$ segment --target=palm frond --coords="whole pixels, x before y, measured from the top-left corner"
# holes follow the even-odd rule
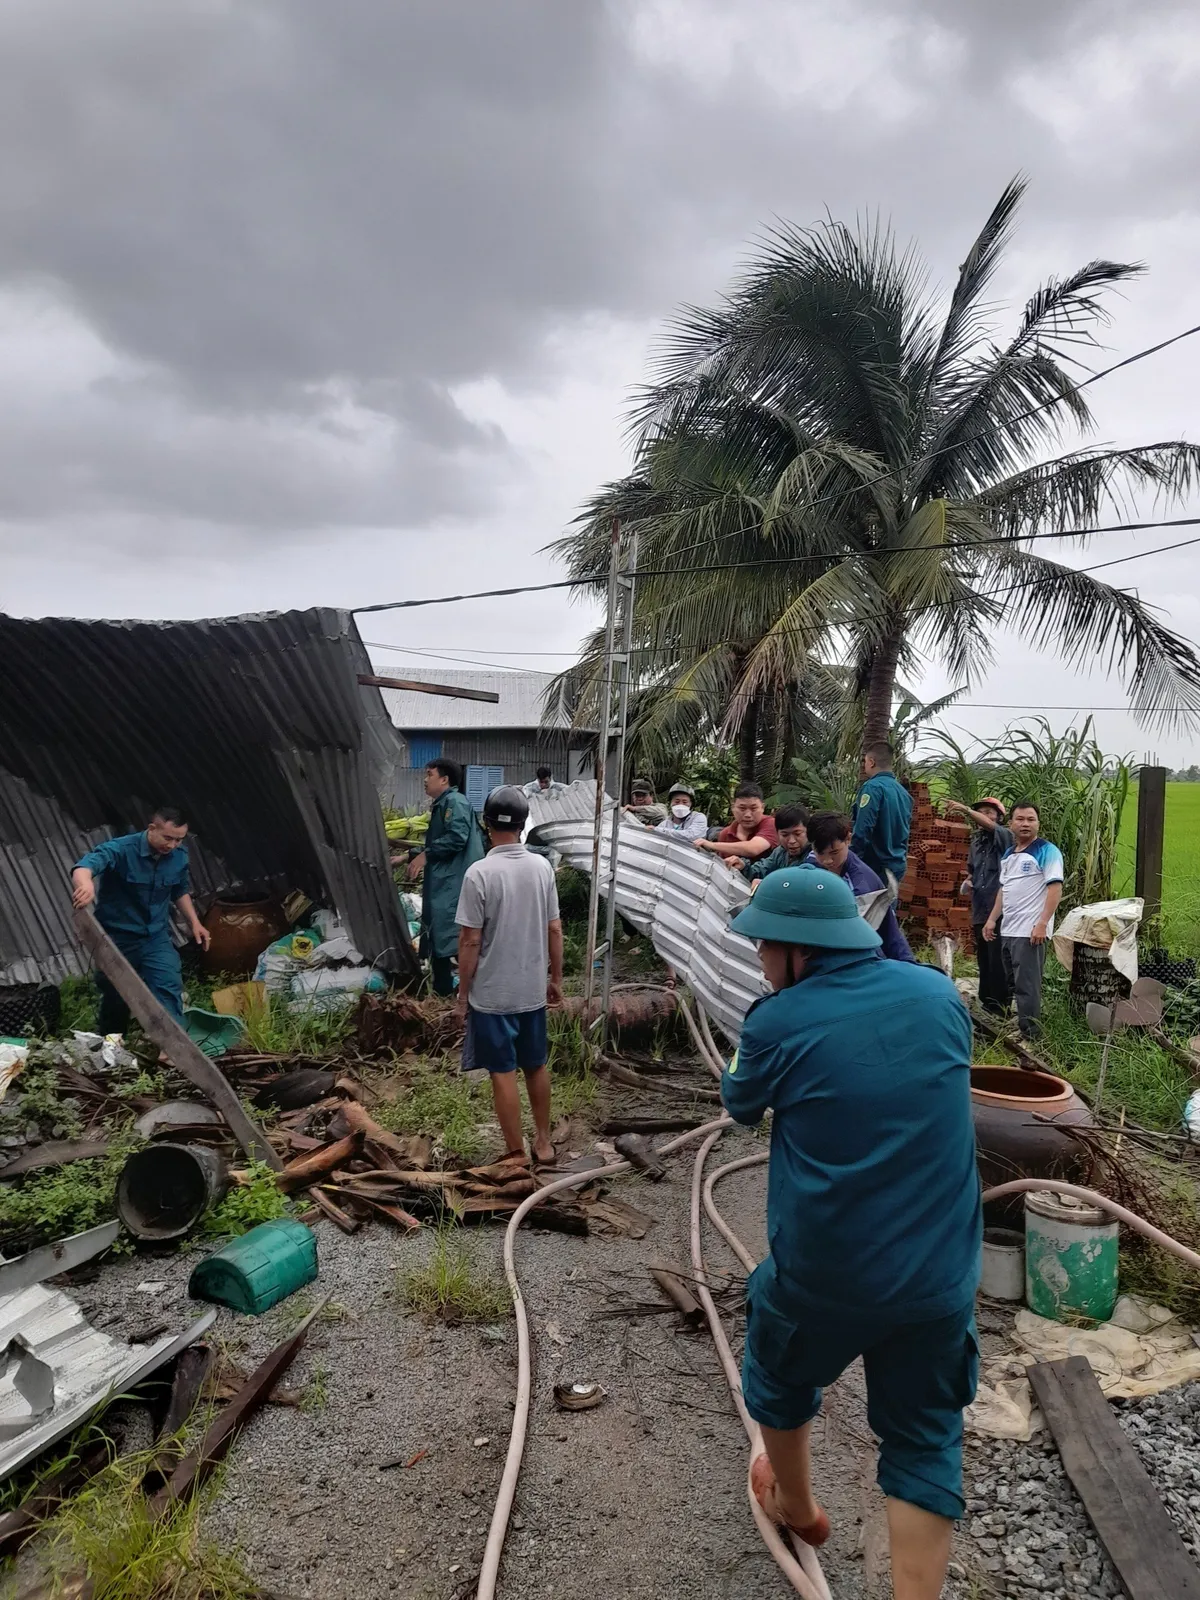
[[[1001,547],[993,556],[993,569],[1013,591],[1004,597],[1006,618],[1033,643],[1052,644],[1070,666],[1096,665],[1117,673],[1132,697],[1131,713],[1147,726],[1175,732],[1200,728],[1200,657],[1192,645],[1164,625],[1136,594],[1107,585],[1093,576],[1021,549]]]
[[[945,380],[947,369],[957,366],[983,337],[988,329],[987,313],[980,303],[980,297],[994,275],[1013,234],[1016,217],[1028,183],[1024,176],[1019,175],[1009,181],[962,264],[939,340],[931,362],[926,393],[927,402],[936,385]]]
[[[1130,448],[1075,451],[1016,473],[985,489],[973,502],[998,534],[1025,535],[1060,528],[1067,532],[1093,523],[1110,508],[1122,516],[1132,509],[1134,491],[1152,489],[1156,502],[1180,500],[1200,486],[1200,447],[1181,440]]]

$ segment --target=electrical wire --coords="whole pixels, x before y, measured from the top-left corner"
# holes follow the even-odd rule
[[[515,594],[539,592],[604,581],[603,576],[588,580],[571,580],[443,597],[375,604],[353,609],[352,614],[365,614],[379,611],[453,602],[469,599],[507,597]],[[1075,394],[1117,371],[1132,365],[1200,332],[1199,323],[1098,371],[1071,388]],[[1004,427],[1009,428],[1055,406],[1063,404],[1066,397],[1060,394],[1016,414],[1005,422]],[[840,490],[808,502],[804,509],[811,510],[842,497]],[[892,471],[886,471],[857,485],[855,491],[868,488],[893,476]],[[924,459],[929,461],[962,445],[943,446],[929,453]],[[718,536],[735,537],[741,533],[753,531],[754,525]],[[673,553],[677,556],[710,542],[706,540]],[[638,576],[662,575],[648,572]]]
[[[1036,540],[1082,538],[1109,532],[1145,531],[1152,528],[1200,525],[1200,516],[1174,519],[1156,519],[1134,523],[1103,525],[1035,534],[999,535],[989,539],[950,541],[936,548],[943,550],[977,550],[998,545],[1023,545]],[[353,616],[392,610],[409,609],[481,599],[499,598],[571,588],[584,588],[604,581],[599,577],[558,580],[546,583],[372,604],[350,609]],[[826,553],[796,556],[765,557],[687,568],[687,577],[741,569],[804,565],[815,562],[832,565],[835,557]],[[911,553],[916,546],[879,546],[849,553],[837,559]],[[635,570],[633,576],[639,579],[680,575],[679,566]],[[1162,548],[1170,550],[1198,541],[1191,540]],[[1117,560],[1138,559],[1138,553]]]

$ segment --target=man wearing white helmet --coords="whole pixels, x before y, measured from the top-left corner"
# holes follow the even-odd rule
[[[706,837],[708,829],[707,817],[694,809],[695,792],[690,786],[682,782],[675,782],[668,792],[669,815],[652,829],[673,839],[689,843]]]

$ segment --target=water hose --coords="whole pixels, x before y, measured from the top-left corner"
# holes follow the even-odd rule
[[[1179,1242],[1126,1208],[1097,1192],[1073,1184],[1047,1179],[1021,1179],[1010,1181],[984,1191],[981,1199],[986,1203],[1012,1194],[1035,1191],[1042,1192],[1048,1191],[1073,1197],[1104,1210],[1116,1219],[1176,1256],[1195,1269],[1200,1271],[1200,1254]]]
[[[803,1600],[832,1600],[815,1551],[801,1540],[795,1540],[790,1548],[780,1527],[767,1516],[754,1493],[749,1477],[753,1462],[762,1451],[761,1433],[745,1408],[738,1367],[707,1284],[702,1250],[701,1227],[701,1192],[705,1160],[725,1129],[717,1129],[706,1138],[696,1155],[691,1193],[690,1226],[691,1253],[696,1293],[705,1311],[716,1348],[730,1388],[731,1394],[748,1436],[750,1447],[747,1469],[747,1492],[752,1515],[763,1540],[780,1569]],[[751,1259],[739,1244],[739,1258]],[[743,1163],[729,1163],[728,1170]]]
[[[553,1194],[630,1171],[630,1163],[618,1160],[602,1168],[564,1176],[541,1187],[519,1205],[506,1228],[503,1254],[504,1268],[513,1301],[518,1338],[518,1386],[511,1433],[505,1464],[483,1555],[476,1600],[494,1600],[500,1562],[523,1457],[532,1392],[532,1366],[529,1324],[515,1264],[515,1241],[517,1230],[529,1212]],[[693,1140],[720,1133],[732,1121],[726,1115],[687,1132],[658,1148],[657,1154],[667,1154]]]

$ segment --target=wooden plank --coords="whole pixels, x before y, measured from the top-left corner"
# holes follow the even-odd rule
[[[498,693],[408,679],[359,673],[357,680],[360,685],[395,689],[498,704],[500,697]]]
[[[1145,899],[1143,925],[1154,928],[1161,913],[1163,848],[1165,820],[1165,792],[1167,768],[1144,766],[1138,772],[1138,803],[1135,884],[1135,894]]]
[[[1200,1575],[1142,1463],[1120,1427],[1085,1357],[1072,1357],[1062,1361],[1035,1365],[1028,1370],[1031,1386],[1056,1443],[1066,1472],[1082,1501],[1097,1534],[1131,1600],[1196,1600],[1200,1595]]]
[[[204,1093],[221,1115],[246,1155],[279,1171],[284,1164],[258,1126],[253,1122],[226,1078],[162,1006],[97,921],[89,909],[75,909],[73,919],[76,934],[100,970],[124,1000],[150,1040],[165,1054],[173,1067]]]

